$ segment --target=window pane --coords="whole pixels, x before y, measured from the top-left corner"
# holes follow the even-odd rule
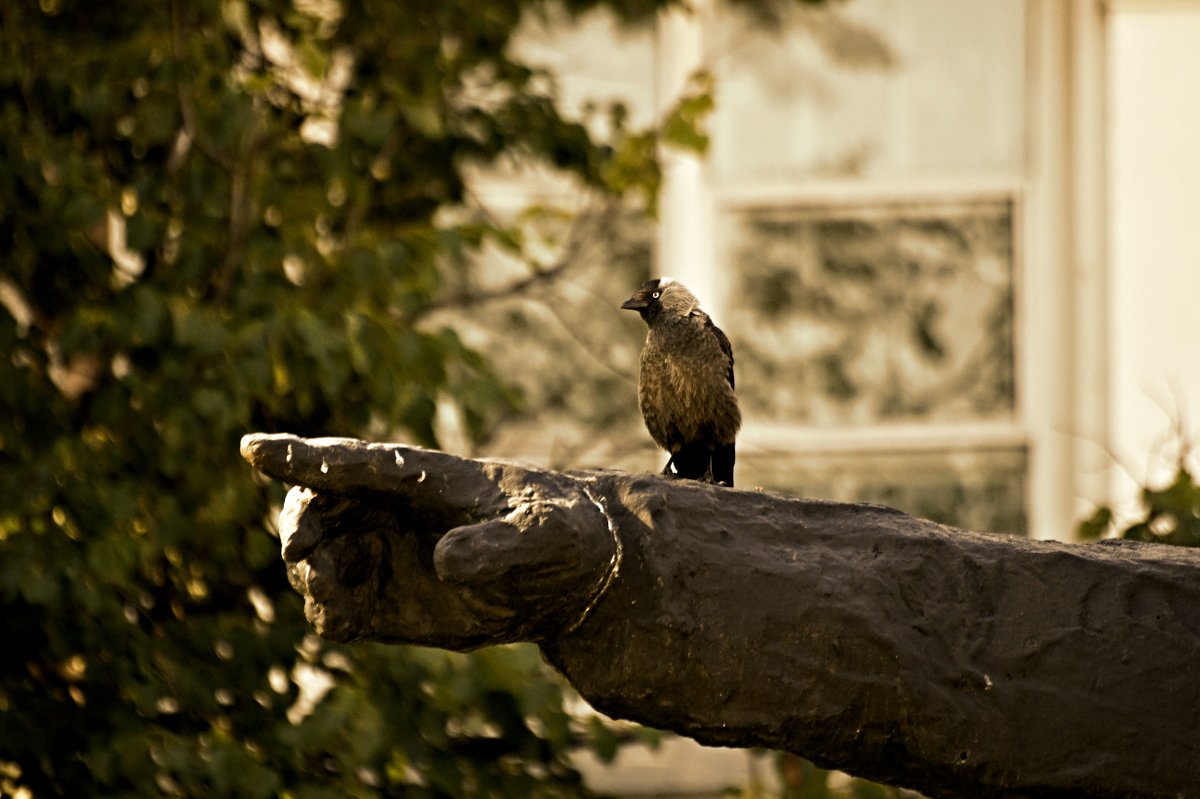
[[[739,486],[760,486],[792,495],[884,504],[921,517],[969,530],[1024,534],[1027,526],[1024,508],[1027,456],[1023,448],[993,449],[969,449],[923,452],[856,453],[841,455],[804,456],[786,452],[755,451],[739,447],[738,476]]]
[[[951,204],[852,206],[827,205],[745,210],[728,214],[729,306],[723,317],[737,353],[738,387],[747,416],[763,420],[828,427],[913,421],[944,422],[1008,420],[1014,416],[1012,204],[1008,200]]]
[[[776,35],[763,34],[729,11],[719,13],[711,31],[712,59],[721,81],[714,126],[714,168],[719,180],[782,179],[819,175],[860,175],[878,177],[943,176],[964,173],[1018,174],[1022,160],[1024,84],[1024,3],[1019,0],[853,0],[817,9],[798,8]]]

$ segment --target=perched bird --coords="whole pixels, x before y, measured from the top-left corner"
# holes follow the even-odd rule
[[[684,285],[669,278],[647,280],[620,308],[637,311],[649,327],[640,362],[638,397],[645,424],[653,440],[671,454],[662,474],[734,485],[735,441],[742,420],[734,389],[733,355],[730,340],[699,307],[699,301]]]

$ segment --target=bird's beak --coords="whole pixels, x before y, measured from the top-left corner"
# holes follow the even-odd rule
[[[628,310],[633,310],[640,311],[648,307],[646,302],[640,296],[634,295],[625,301],[620,307],[621,309]]]

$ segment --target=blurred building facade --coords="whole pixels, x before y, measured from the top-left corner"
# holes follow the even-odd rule
[[[878,501],[969,528],[1070,539],[1075,522],[1097,502],[1127,500],[1169,460],[1171,425],[1200,401],[1200,335],[1191,310],[1200,282],[1200,161],[1195,152],[1200,115],[1195,102],[1200,3],[1183,0],[1001,0],[858,0],[761,19],[706,0],[661,20],[654,30],[619,30],[604,18],[531,25],[521,47],[560,76],[564,103],[583,110],[590,101],[621,99],[635,121],[650,121],[670,106],[697,69],[716,78],[716,108],[708,124],[713,143],[704,158],[668,151],[659,221],[630,225],[622,234],[634,266],[588,286],[590,294],[618,301],[638,274],[637,257],[649,260],[643,271],[687,281],[734,340],[747,425],[739,444],[739,482],[814,496]],[[480,180],[479,195],[514,208],[551,189],[534,178]],[[594,463],[652,469],[659,458],[647,447],[635,456],[591,452]],[[636,346],[616,358],[627,375],[635,368]]]
[[[600,17],[573,24],[531,26],[521,46],[560,75],[566,104],[620,97],[643,123],[666,111],[697,69],[713,74],[717,88],[707,157],[668,152],[659,221],[625,230],[633,265],[586,288],[602,309],[614,308],[633,288],[638,271],[680,278],[694,290],[734,342],[746,426],[739,442],[738,483],[811,496],[878,501],[967,528],[1070,540],[1076,523],[1097,503],[1131,501],[1139,484],[1161,478],[1178,454],[1177,434],[1200,409],[1200,24],[1200,0],[858,0],[759,20],[712,0],[691,0],[692,11],[668,15],[651,31],[621,31]],[[512,177],[480,182],[480,195],[516,207],[545,186]],[[587,452],[596,464],[650,470],[662,464],[648,443],[636,451]],[[612,354],[617,369],[632,375],[641,332],[634,326],[624,347]],[[632,416],[614,427],[623,435],[645,436]],[[664,793],[660,772],[644,779],[645,792]],[[538,444],[524,436],[522,456],[539,458]],[[623,793],[640,792],[626,771]]]

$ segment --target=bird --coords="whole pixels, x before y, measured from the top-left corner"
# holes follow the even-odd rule
[[[620,308],[638,312],[649,328],[639,363],[638,402],[647,429],[655,443],[671,455],[663,471],[664,475],[734,486],[735,441],[741,425],[741,415],[735,391],[734,362],[731,341],[701,308],[699,300],[679,281],[666,277],[647,280]]]

